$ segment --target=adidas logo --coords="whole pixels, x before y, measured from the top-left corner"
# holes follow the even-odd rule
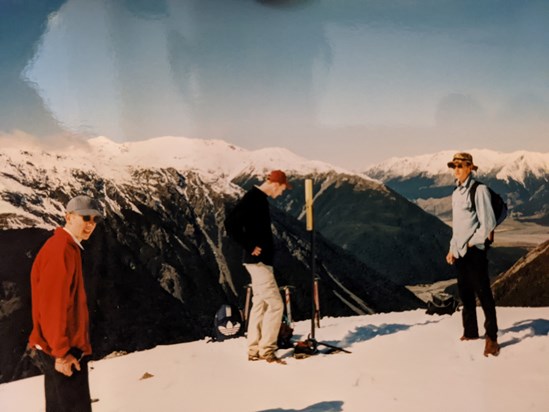
[[[219,324],[218,329],[220,333],[226,336],[231,336],[235,335],[240,331],[241,325],[239,322],[234,323],[234,325],[230,320],[224,325],[220,325]]]

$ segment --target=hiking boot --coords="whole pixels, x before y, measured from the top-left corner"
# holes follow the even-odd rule
[[[486,337],[486,342],[484,352],[484,356],[488,357],[489,355],[498,356],[500,351],[500,346],[497,342],[497,340],[493,340],[488,337]]]
[[[460,337],[461,342],[462,341],[466,341],[475,340],[479,339],[479,336],[473,337],[468,337],[464,335]]]
[[[252,354],[254,355],[249,354],[248,357],[248,361],[259,361],[261,359],[258,354]]]
[[[276,363],[284,365],[288,364],[283,359],[279,358],[273,353],[262,358],[263,359],[269,363]]]

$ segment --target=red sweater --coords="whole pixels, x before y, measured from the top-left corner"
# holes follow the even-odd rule
[[[55,357],[64,357],[72,347],[79,348],[85,354],[91,354],[91,346],[89,336],[89,318],[86,295],[84,287],[80,249],[70,234],[62,228],[57,228],[52,236],[48,239],[39,252],[33,264],[31,274],[32,306],[33,329],[29,338],[29,345],[33,347],[39,345],[44,352]]]

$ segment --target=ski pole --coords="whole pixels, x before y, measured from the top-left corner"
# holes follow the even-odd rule
[[[245,330],[247,330],[248,322],[249,318],[250,306],[252,290],[251,284],[250,284],[243,286],[246,290],[245,304],[244,311]]]
[[[316,265],[315,248],[315,234],[313,218],[314,214],[313,207],[314,198],[313,197],[313,179],[305,179],[305,198],[306,220],[306,229],[311,233],[311,295],[311,330],[310,339],[315,340],[315,320],[316,306],[314,296],[314,287],[316,275],[316,270],[315,263]]]
[[[292,314],[291,309],[291,289],[295,287],[288,285],[286,285],[279,288],[280,289],[284,291],[285,303],[287,319],[290,326],[293,326]]]
[[[319,296],[318,281],[318,277],[315,277],[314,280],[313,284],[314,292],[314,317],[316,324],[317,327],[320,327],[320,307]]]

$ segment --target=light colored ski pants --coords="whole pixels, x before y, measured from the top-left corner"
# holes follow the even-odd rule
[[[282,299],[274,276],[273,267],[260,263],[255,264],[243,264],[251,276],[252,292],[253,290],[252,306],[248,323],[247,335],[248,347],[248,355],[258,355],[262,357],[272,356],[277,349],[277,341],[282,319],[283,312],[284,308]]]

